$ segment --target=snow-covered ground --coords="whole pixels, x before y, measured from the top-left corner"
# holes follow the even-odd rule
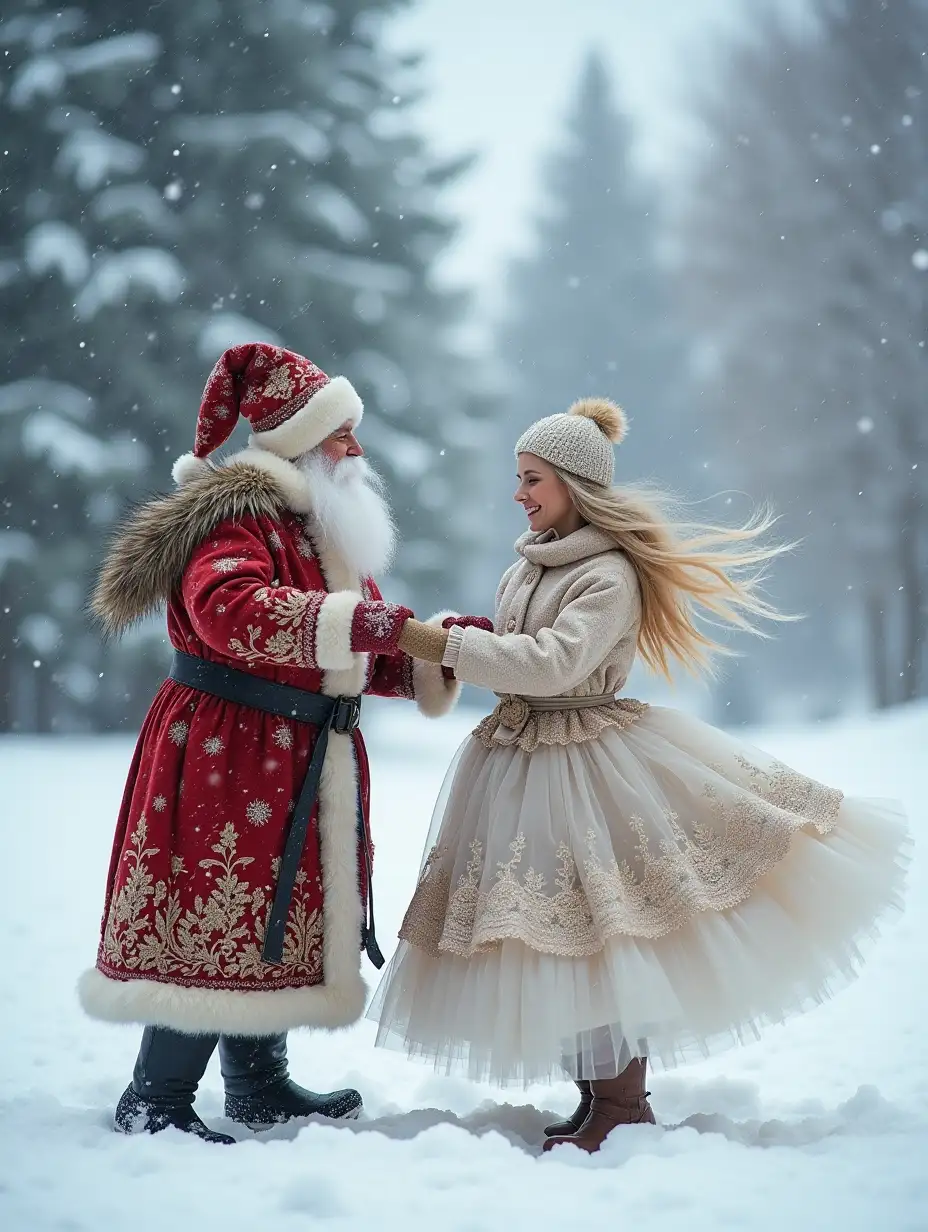
[[[214,1059],[197,1103],[205,1120],[249,1140],[227,1151],[176,1134],[124,1139],[110,1131],[111,1110],[131,1072],[139,1032],[90,1022],[78,1010],[72,987],[80,970],[93,958],[111,835],[131,746],[126,740],[0,741],[1,864],[0,929],[5,956],[0,971],[0,1226],[6,1232],[197,1229],[294,1231],[312,1228],[464,1232],[592,1227],[705,1232],[709,1229],[923,1232],[928,1225],[928,997],[925,978],[928,872],[919,841],[926,831],[928,708],[914,708],[867,722],[751,735],[797,767],[857,794],[901,796],[909,809],[917,843],[906,916],[886,930],[860,980],[828,1005],[767,1034],[762,1042],[651,1080],[660,1126],[622,1129],[594,1158],[568,1148],[540,1156],[545,1113],[573,1105],[570,1085],[502,1092],[434,1074],[394,1053],[373,1050],[370,1022],[336,1034],[292,1034],[292,1070],[308,1086],[358,1085],[367,1103],[365,1119],[342,1127],[308,1122],[256,1138],[223,1122],[220,1078]],[[434,797],[465,721],[428,724],[395,706],[378,709],[373,743],[378,920],[381,943],[388,948],[414,883]]]

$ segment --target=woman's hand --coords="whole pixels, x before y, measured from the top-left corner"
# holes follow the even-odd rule
[[[490,632],[494,631],[493,622],[487,618],[480,616],[455,616],[445,618],[442,623],[442,628],[447,630],[456,625],[463,628],[474,627]]]
[[[493,622],[487,618],[479,616],[448,616],[442,622],[442,629],[449,630],[454,626],[465,628],[474,627],[491,633],[494,631]],[[446,680],[455,680],[455,674],[452,668],[442,665],[442,673]]]

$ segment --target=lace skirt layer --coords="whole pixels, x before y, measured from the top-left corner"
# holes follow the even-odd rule
[[[907,839],[905,817],[894,802],[849,800],[767,756],[679,712],[650,707],[628,730],[608,729],[593,741],[526,752],[516,747],[488,750],[471,737],[455,757],[439,798],[419,882],[401,929],[399,946],[367,1015],[379,1023],[378,1042],[497,1083],[543,1081],[565,1069],[574,1076],[608,1076],[643,1052],[667,1066],[755,1034],[759,1027],[819,1002],[855,972],[859,945],[887,909],[901,906]]]

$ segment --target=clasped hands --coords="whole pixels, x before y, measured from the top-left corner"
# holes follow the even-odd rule
[[[444,618],[440,627],[422,622],[410,617],[403,625],[398,642],[399,648],[414,658],[436,664],[441,665],[447,645],[450,628],[455,625],[461,627],[474,627],[490,632],[494,631],[492,621],[484,617],[462,616],[453,616]],[[450,668],[443,667],[442,671],[446,678],[453,679],[454,675]]]

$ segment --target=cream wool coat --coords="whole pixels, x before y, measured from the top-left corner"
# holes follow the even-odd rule
[[[640,705],[626,700],[580,710],[534,713],[515,699],[614,695],[623,689],[635,658],[641,613],[640,588],[633,564],[605,532],[588,525],[560,540],[554,532],[524,534],[515,545],[520,558],[503,576],[498,591],[493,634],[476,628],[452,627],[443,663],[462,681],[491,689],[505,700],[479,727],[476,735],[486,746],[515,744],[529,752],[539,745],[576,743],[595,738],[607,727],[628,725],[640,710]]]

